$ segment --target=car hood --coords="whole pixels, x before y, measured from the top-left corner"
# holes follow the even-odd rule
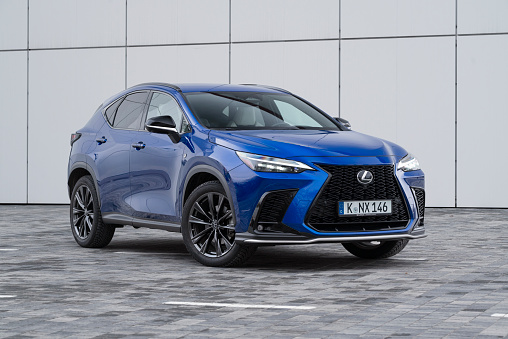
[[[336,156],[394,156],[398,159],[408,154],[402,147],[388,141],[353,131],[293,130],[252,130],[232,131],[212,130],[209,134],[209,140],[213,143],[235,150],[245,152],[285,158],[297,157]]]

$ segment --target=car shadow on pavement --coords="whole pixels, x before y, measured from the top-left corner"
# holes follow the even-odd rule
[[[422,261],[417,263],[411,260],[405,260],[396,256],[391,258],[383,259],[364,259],[358,258],[348,253],[340,244],[331,246],[327,246],[326,249],[321,246],[287,246],[265,247],[259,248],[254,256],[242,267],[251,269],[253,268],[261,270],[295,271],[306,270],[310,271],[315,270],[321,271],[338,270],[367,270],[385,267],[389,268],[400,267],[400,269],[411,268]]]
[[[165,255],[178,254],[188,254],[182,239],[169,239],[165,238],[158,240],[151,238],[147,238],[145,239],[131,239],[113,240],[105,249],[116,252],[137,252],[141,254],[161,254]]]
[[[232,269],[243,270],[241,269],[268,271],[305,271],[354,270],[363,270],[388,267],[410,268],[422,263],[396,256],[392,258],[373,260],[358,258],[350,254],[339,244],[332,244],[328,245],[315,245],[271,246],[259,247],[254,255],[242,266]],[[151,238],[123,239],[114,240],[104,249],[113,252],[118,252],[152,256],[180,262],[191,265],[196,265],[197,269],[201,265],[196,263],[187,251],[183,242],[180,237],[157,239]]]

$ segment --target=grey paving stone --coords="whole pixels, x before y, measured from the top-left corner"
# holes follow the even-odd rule
[[[395,257],[383,260],[360,260],[350,255],[338,244],[262,247],[244,268],[208,268],[196,263],[186,251],[180,235],[155,230],[126,228],[118,229],[111,244],[103,249],[82,249],[74,243],[68,224],[68,206],[30,206],[0,205],[0,295],[16,295],[16,298],[0,298],[0,338],[15,337],[145,338],[150,337],[193,338],[223,337],[276,338],[394,338],[414,337],[429,338],[495,338],[508,336],[508,318],[491,317],[495,313],[508,313],[508,210],[442,209],[427,209],[426,221],[429,237],[423,240],[410,242],[406,249]],[[262,309],[165,305],[165,301],[177,301],[316,306],[313,310]]]

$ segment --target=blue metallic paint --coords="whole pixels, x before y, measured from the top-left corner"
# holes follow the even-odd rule
[[[310,236],[329,237],[362,235],[366,232],[328,233],[318,232],[304,224],[306,214],[329,175],[317,164],[358,165],[395,164],[408,153],[399,146],[390,142],[352,131],[287,130],[283,131],[262,130],[229,131],[209,130],[199,124],[179,91],[161,85],[147,84],[128,89],[107,100],[79,132],[83,135],[73,145],[69,160],[69,176],[77,168],[86,168],[96,178],[103,213],[119,213],[130,217],[179,223],[181,220],[184,194],[188,180],[196,173],[207,172],[216,176],[225,188],[235,211],[236,232],[247,232],[256,206],[264,192],[285,189],[299,189],[283,219],[283,223],[299,232]],[[191,132],[182,135],[181,141],[175,144],[167,136],[143,131],[130,131],[113,129],[104,119],[103,112],[108,105],[125,94],[139,89],[166,92],[176,98],[192,128]],[[305,171],[299,174],[254,172],[243,163],[233,151],[237,151],[291,159],[310,165],[316,171]],[[406,200],[411,219],[405,230],[369,231],[368,235],[406,234],[412,230],[418,218],[417,207],[410,187],[424,187],[424,175],[421,170],[410,172],[394,171]],[[195,84],[191,85],[179,85],[181,92],[206,91],[213,90],[236,91],[278,92],[274,90],[251,86],[223,85],[212,84],[206,85]],[[140,141],[147,146],[141,150],[132,149],[131,144]],[[104,136],[108,142],[99,145],[94,139]]]

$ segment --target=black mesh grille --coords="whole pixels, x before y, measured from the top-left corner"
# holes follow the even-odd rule
[[[425,203],[425,193],[424,189],[418,188],[413,188],[413,191],[417,202],[418,210],[419,218],[420,216],[419,222],[419,226],[423,226],[424,224]]]
[[[277,223],[281,222],[284,216],[289,205],[296,194],[297,190],[284,190],[280,191],[276,191],[268,193],[265,197],[262,203],[258,216],[258,222],[261,223]]]
[[[394,174],[393,165],[351,166],[318,165],[331,175],[308,214],[307,223],[316,230],[325,232],[344,231],[359,231],[393,229],[406,228],[409,218],[406,205]],[[339,201],[371,200],[383,200],[392,199],[392,214],[388,215],[339,217],[338,206]],[[358,182],[357,175],[360,170],[367,170],[373,173],[373,181],[369,184],[362,184]]]

